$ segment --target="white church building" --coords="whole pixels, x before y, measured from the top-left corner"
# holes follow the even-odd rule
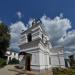
[[[33,21],[32,24],[32,26],[25,31],[24,30],[21,34],[20,44],[19,46],[21,50],[20,50],[19,54],[20,60],[20,64],[26,67],[25,68],[25,69],[30,70],[30,69],[35,70],[41,70],[48,69],[54,67],[60,67],[64,68],[65,66],[64,55],[63,48],[53,48],[50,42],[49,43],[50,38],[49,40],[48,35],[44,29],[42,23],[39,21]]]

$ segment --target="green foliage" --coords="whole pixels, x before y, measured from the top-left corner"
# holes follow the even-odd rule
[[[53,68],[53,75],[75,75],[75,69],[65,68]]]
[[[6,60],[2,58],[0,58],[0,67],[4,67],[6,64]]]
[[[2,54],[2,56],[3,56],[7,50],[8,46],[9,48],[10,38],[10,32],[8,26],[3,23],[0,23],[0,58]]]
[[[19,64],[19,60],[18,60],[14,58],[8,62],[10,63],[8,64]]]

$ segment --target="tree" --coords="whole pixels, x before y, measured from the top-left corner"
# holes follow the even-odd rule
[[[4,57],[8,47],[9,47],[10,41],[10,32],[8,26],[3,23],[0,23],[0,57]]]

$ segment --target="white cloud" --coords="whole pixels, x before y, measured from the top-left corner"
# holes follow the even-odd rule
[[[17,13],[18,18],[21,19],[22,18],[22,14],[19,10]]]
[[[73,54],[73,52],[66,50],[68,51],[64,51],[65,57],[67,59],[69,59],[68,55],[69,56]]]
[[[64,53],[66,54],[70,54],[71,55],[73,53],[69,51],[65,51]]]
[[[10,44],[10,48],[17,49],[19,49],[18,45],[20,37],[20,32],[21,34],[22,30],[26,30],[27,29],[24,24],[24,23],[20,21],[18,22],[17,22],[11,25],[10,28],[11,39]]]
[[[62,43],[65,49],[66,52],[67,50],[73,52],[71,53],[75,53],[74,50],[75,52],[75,30],[74,30],[67,32],[67,33],[64,39],[62,36],[62,41],[61,39],[58,43],[58,46],[60,44],[61,45]]]
[[[53,19],[50,18],[46,16],[43,16],[41,19],[41,20],[45,27],[47,32],[48,32],[50,39],[51,43],[52,41],[53,46],[57,44],[57,41],[61,38],[66,35],[66,31],[71,28],[71,24],[70,20],[66,18],[62,18],[59,16],[60,17],[57,16]]]
[[[2,23],[2,20],[0,20],[0,23]]]
[[[33,19],[31,17],[28,22],[29,25],[32,25]]]
[[[71,22],[68,18],[64,18],[62,13],[61,12],[60,16],[56,16],[56,17],[52,19],[49,17],[45,16],[45,15],[40,18],[40,19],[45,27],[45,30],[48,32],[51,44],[53,44],[51,45],[55,47],[59,47],[62,46],[60,47],[64,46],[65,50],[66,55],[67,54],[70,54],[71,51],[75,53],[74,51],[75,49],[75,30],[67,31],[72,28]],[[12,36],[11,41],[11,46],[17,48],[18,46],[17,47],[18,42],[18,38],[19,39],[21,38],[19,37],[22,30],[26,30],[27,29],[21,21],[20,21],[16,23],[11,25],[10,27],[11,29],[11,38]],[[34,19],[30,19],[28,23],[28,25],[30,25],[31,27],[33,20]]]
[[[61,15],[60,13],[60,16],[56,16],[56,17],[52,19],[44,15],[45,16],[42,16],[41,20],[45,27],[45,29],[48,33],[49,35],[50,41],[52,44],[52,46],[57,47],[64,47],[65,51],[65,53],[70,54],[72,53],[70,52],[74,53],[73,52],[75,53],[74,51],[75,49],[75,30],[73,30],[67,31],[72,28],[71,22],[68,18],[64,18],[62,13]]]
[[[60,18],[63,18],[63,13],[60,13]]]
[[[66,36],[64,40],[64,45],[67,46],[73,46],[71,47],[75,46],[75,30],[71,30],[73,31],[69,31]],[[66,41],[67,41],[67,42],[66,43]]]

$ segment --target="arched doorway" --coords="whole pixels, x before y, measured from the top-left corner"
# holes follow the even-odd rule
[[[29,70],[30,72],[31,68],[31,62],[32,54],[31,54],[24,52],[20,52],[19,55],[23,55],[24,56],[23,59],[25,62],[25,70]]]
[[[27,54],[29,55],[26,55],[26,59],[24,60],[26,60],[25,65],[25,69],[30,71],[31,69],[30,65],[31,67],[31,59],[32,55],[31,54]]]

